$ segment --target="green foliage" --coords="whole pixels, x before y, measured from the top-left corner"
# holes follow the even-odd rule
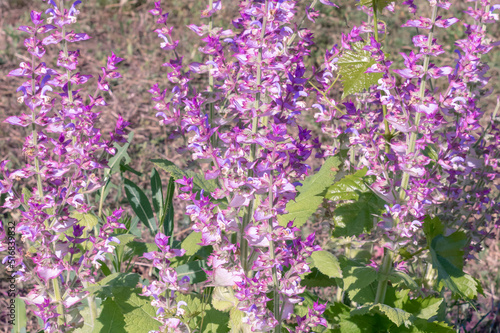
[[[185,276],[189,277],[191,283],[198,283],[202,282],[206,280],[206,274],[204,270],[208,269],[207,265],[205,260],[195,260],[197,261],[192,261],[180,266],[176,267],[176,271],[179,279]]]
[[[336,279],[330,277],[320,272],[316,267],[312,267],[311,272],[303,277],[302,277],[301,281],[301,285],[304,286],[312,288],[313,287],[324,287],[337,286],[337,282]]]
[[[212,306],[216,309],[223,312],[228,312],[237,306],[239,302],[235,296],[233,290],[229,287],[219,287],[214,288],[212,295]]]
[[[201,242],[201,237],[202,237],[201,233],[197,232],[191,232],[182,242],[181,248],[185,250],[186,250],[185,256],[192,256],[202,248],[202,246],[198,244]]]
[[[154,159],[150,161],[158,167],[168,172],[175,180],[180,179],[184,177],[193,178],[193,189],[196,191],[203,190],[210,193],[215,191],[218,186],[216,180],[206,180],[203,174],[199,174],[189,170],[184,171],[184,170],[178,167],[173,163],[165,159]]]
[[[95,226],[98,224],[98,217],[91,213],[86,213],[82,214],[77,211],[73,211],[70,216],[78,220],[80,225],[85,227],[85,230],[90,230]]]
[[[286,226],[288,222],[293,220],[296,227],[299,227],[306,223],[308,219],[317,209],[323,200],[322,194],[328,186],[329,186],[334,182],[338,169],[341,164],[340,160],[336,155],[327,159],[319,171],[305,179],[302,186],[297,188],[298,193],[295,201],[288,202],[286,206],[287,214],[278,216],[278,221],[281,226]]]
[[[351,300],[358,303],[362,303],[373,302],[375,298],[375,293],[376,287],[373,283],[377,281],[377,273],[374,268],[367,266],[354,266],[348,268],[344,270],[344,277],[343,281],[344,285],[344,289],[347,294]]]
[[[157,216],[159,217],[163,216],[163,193],[161,179],[156,169],[154,168],[153,168],[150,179],[150,181],[152,192],[152,198],[153,206]]]
[[[141,222],[147,226],[150,231],[151,235],[156,235],[158,229],[150,203],[147,197],[143,191],[134,183],[128,179],[124,178],[124,186],[127,198],[132,208],[137,215]]]
[[[403,325],[407,327],[411,326],[411,314],[403,310],[398,308],[394,308],[388,305],[379,303],[377,304],[367,305],[363,306],[351,311],[351,316],[364,315],[368,313],[377,313],[386,317],[398,327]]]
[[[113,143],[114,148],[116,149],[116,153],[109,159],[108,166],[109,168],[106,170],[105,175],[106,177],[110,175],[114,174],[120,171],[120,165],[126,165],[130,163],[131,159],[127,152],[129,146],[132,141],[135,132],[130,132],[128,136],[127,142],[122,146],[118,145],[118,143]]]
[[[312,266],[317,268],[320,272],[326,275],[331,278],[342,278],[342,271],[338,259],[331,253],[327,251],[316,251],[311,254],[312,262]]]
[[[431,256],[431,260],[433,267],[437,270],[438,276],[438,282],[442,283],[455,294],[468,299],[472,299],[476,297],[479,291],[478,282],[471,276],[463,272],[464,254],[464,249],[467,244],[467,237],[465,233],[461,231],[456,231],[448,236],[444,236],[444,226],[438,217],[432,218],[427,217],[424,222],[424,232],[426,236]]]
[[[84,290],[96,295],[101,298],[110,297],[113,295],[113,288],[124,287],[132,289],[136,287],[140,279],[140,275],[133,273],[114,273],[105,277],[95,284],[90,285],[86,288]]]
[[[163,213],[159,218],[159,222],[160,226],[163,226],[164,234],[170,237],[169,241],[171,246],[173,241],[174,217],[174,213],[173,200],[175,189],[175,185],[174,178],[170,176],[169,180],[166,197],[163,205],[162,212]]]
[[[26,315],[26,308],[24,300],[20,299],[18,295],[15,299],[14,304],[14,309],[15,313],[14,324],[12,329],[12,333],[26,333],[26,326],[27,322]]]
[[[102,304],[102,311],[95,324],[94,332],[125,333],[146,332],[152,330],[158,330],[160,323],[153,318],[156,316],[156,310],[151,304],[151,298],[147,297],[139,296],[141,289],[136,289],[128,287],[111,287],[112,297],[108,297]]]
[[[362,233],[368,232],[373,228],[374,222],[374,215],[379,215],[384,208],[385,202],[368,188],[365,177],[367,168],[359,170],[355,173],[344,177],[339,181],[329,187],[325,195],[327,199],[339,202],[334,212],[333,220],[335,224],[334,235],[336,237],[356,236]]]
[[[340,57],[338,62],[339,68],[339,72],[342,77],[343,90],[342,99],[352,94],[360,92],[371,87],[372,85],[377,84],[378,80],[383,77],[381,73],[364,73],[367,69],[377,63],[371,56],[369,52],[361,49],[367,44],[359,42],[351,45],[351,50],[345,50]]]
[[[382,11],[385,7],[386,7],[392,2],[394,2],[394,0],[360,0],[359,3],[357,3],[358,6],[362,6],[373,7],[373,3],[375,3],[375,7],[376,7],[378,12]]]

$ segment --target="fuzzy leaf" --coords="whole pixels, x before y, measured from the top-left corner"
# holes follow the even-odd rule
[[[347,293],[350,299],[359,302],[362,300],[368,302],[373,301],[375,297],[375,292],[371,286],[373,282],[377,281],[377,274],[375,270],[371,267],[350,267],[344,274],[344,289]]]
[[[344,176],[343,178],[328,188],[325,198],[333,201],[352,200],[359,200],[359,192],[366,192],[370,190],[365,184],[363,177],[367,174],[367,168],[362,169],[357,171],[356,173]]]
[[[228,312],[237,306],[239,302],[237,298],[235,297],[232,289],[228,287],[222,287],[218,286],[220,287],[215,287],[212,296],[212,306],[216,309],[223,312]]]
[[[120,308],[115,301],[111,298],[107,298],[102,304],[102,311],[95,323],[93,333],[128,333],[124,328],[125,326],[125,322],[123,314]]]
[[[409,327],[411,324],[411,314],[401,309],[391,307],[388,305],[378,303],[380,304],[368,305],[364,306],[351,311],[351,316],[364,315],[368,313],[377,313],[385,316],[397,326],[402,326],[404,323],[404,326]]]
[[[189,277],[191,283],[197,283],[205,281],[206,277],[206,273],[205,273],[204,269],[207,269],[206,260],[196,260],[198,261],[193,261],[183,265],[176,267],[176,271],[179,279],[185,276]]]
[[[125,332],[147,332],[153,330],[158,330],[160,323],[153,318],[156,317],[156,309],[151,304],[152,298],[138,295],[143,291],[140,289],[132,289],[124,287],[119,288],[113,288],[113,292],[114,298],[123,315],[125,324],[124,326]],[[119,332],[114,330],[113,332]]]
[[[97,295],[102,298],[112,296],[113,288],[118,287],[127,287],[132,289],[136,287],[140,279],[140,275],[133,273],[114,273],[107,276],[95,284],[90,285],[86,288],[84,290]]]
[[[366,45],[360,42],[359,42],[353,44],[350,50],[345,50],[340,58],[338,62],[339,66],[339,72],[342,77],[342,82],[344,90],[343,92],[342,99],[343,99],[349,95],[360,92],[371,87],[372,85],[377,84],[378,80],[383,77],[382,73],[364,73],[367,69],[377,62],[371,57],[369,52],[361,49]]]
[[[18,295],[15,299],[14,304],[14,309],[15,313],[14,324],[12,329],[12,333],[26,333],[26,326],[27,322],[26,317],[26,308],[24,300],[20,299]]]
[[[316,173],[307,177],[304,181],[302,186],[297,188],[298,193],[295,200],[288,202],[286,206],[287,214],[278,216],[278,221],[281,226],[286,226],[290,221],[294,220],[294,226],[299,227],[306,223],[309,217],[316,211],[323,200],[322,194],[335,180],[335,176],[341,163],[340,159],[336,155],[327,159],[319,171]]]
[[[338,259],[331,253],[327,251],[317,251],[313,252],[311,256],[313,260],[313,267],[315,267],[322,273],[326,275],[331,278],[342,278],[342,271]]]
[[[134,183],[128,179],[124,178],[124,186],[127,198],[132,207],[132,208],[137,215],[141,222],[149,228],[151,235],[156,235],[158,229],[150,203],[147,197],[143,191]]]
[[[135,132],[129,132],[127,143],[120,147],[116,142],[113,144],[117,151],[116,151],[115,155],[109,158],[108,164],[109,168],[105,171],[105,176],[111,175],[120,171],[120,165],[122,164],[126,164],[130,163],[131,159],[127,152],[129,146],[132,141]]]

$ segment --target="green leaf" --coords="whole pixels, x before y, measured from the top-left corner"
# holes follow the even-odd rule
[[[342,99],[352,94],[357,93],[369,88],[373,85],[377,84],[378,80],[383,77],[382,73],[365,73],[366,70],[377,62],[371,57],[370,52],[361,49],[367,44],[358,42],[351,45],[351,50],[346,50],[345,49],[338,62],[339,66],[339,72],[342,77],[342,82],[344,90],[343,92]]]
[[[377,313],[383,315],[393,322],[398,327],[403,325],[408,327],[412,324],[410,318],[411,318],[411,314],[401,309],[390,307],[389,305],[383,304],[377,303],[379,304],[367,305],[361,307],[351,311],[351,315],[354,316],[360,315],[364,315],[368,313]]]
[[[120,308],[117,304],[112,298],[107,298],[102,304],[102,312],[98,317],[95,323],[93,333],[128,333],[125,329],[125,322],[123,314]]]
[[[373,1],[375,1],[377,10],[379,12],[381,11],[390,4],[390,3],[396,1],[394,0],[360,0],[360,2],[356,4],[359,6],[366,6],[370,8],[373,6]]]
[[[212,295],[212,306],[216,309],[223,312],[228,312],[232,309],[237,307],[239,301],[234,295],[232,288],[228,287],[223,287],[219,286],[214,288]]]
[[[174,227],[174,215],[173,200],[175,189],[175,185],[174,178],[170,177],[167,189],[167,193],[163,207],[163,214],[161,218],[160,224],[163,225],[164,231],[165,236],[172,236]],[[170,245],[172,245],[173,237],[170,237]]]
[[[150,203],[147,197],[143,191],[134,183],[128,179],[124,178],[124,186],[127,198],[132,208],[139,218],[141,222],[145,224],[149,229],[152,236],[156,235],[158,229]]]
[[[373,301],[375,297],[375,290],[373,290],[372,285],[377,279],[377,272],[371,267],[351,267],[344,271],[344,289],[347,293],[350,299],[358,303],[367,302]]]
[[[205,311],[205,316],[203,319],[203,327],[201,331],[203,333],[226,333],[230,332],[229,323],[230,319],[227,313],[224,313],[212,308],[212,309]],[[232,332],[238,332],[237,330]]]
[[[423,319],[428,320],[435,316],[437,317],[440,307],[445,299],[430,297],[425,298],[415,298],[408,301],[404,306],[404,310],[410,313],[419,318]]]
[[[26,308],[24,300],[20,299],[18,295],[14,301],[14,309],[15,313],[14,324],[12,329],[12,333],[26,333],[26,326],[27,322],[26,317]]]
[[[156,169],[154,168],[153,168],[150,180],[152,191],[152,200],[154,209],[159,219],[163,216],[163,193],[161,179]]]
[[[129,146],[132,141],[135,132],[130,132],[128,136],[128,142],[123,145],[124,146],[119,146],[116,142],[113,144],[117,151],[114,156],[110,158],[108,164],[109,168],[105,173],[105,177],[116,173],[120,171],[120,165],[124,159],[123,165],[130,163],[131,159],[127,152]]]
[[[241,311],[237,308],[235,307],[230,310],[230,314],[229,329],[230,327],[232,332],[249,332],[251,331],[249,325],[245,323],[243,323],[243,318],[245,317],[245,313]]]
[[[176,267],[176,271],[179,279],[187,275],[190,279],[190,282],[194,284],[194,283],[198,283],[202,282],[206,280],[206,274],[204,270],[208,268],[206,264],[206,260],[196,260],[180,266]]]
[[[107,276],[111,275],[112,274],[111,271],[105,262],[101,260],[97,260],[97,261],[101,266],[100,268],[104,275]]]
[[[332,253],[322,250],[324,251],[317,251],[312,253],[311,257],[313,261],[313,267],[315,267],[322,273],[326,275],[331,278],[342,278],[342,271],[338,260]]]
[[[135,288],[140,280],[140,275],[133,273],[114,273],[107,276],[95,284],[90,285],[86,288],[84,290],[92,294],[96,294],[102,298],[112,296],[112,292],[113,288],[118,287],[126,287],[130,289]]]
[[[91,213],[87,213],[83,214],[78,212],[79,211],[73,211],[70,216],[78,220],[80,225],[85,227],[87,229],[85,230],[90,230],[95,226],[98,224],[98,217]]]
[[[418,284],[414,281],[412,277],[411,277],[407,274],[401,271],[394,271],[390,274],[389,279],[394,285],[398,286],[402,284],[409,288],[413,290],[419,290],[419,288]]]
[[[424,232],[428,241],[432,264],[438,274],[437,279],[454,293],[468,299],[472,299],[476,297],[479,291],[478,282],[471,276],[463,272],[464,256],[464,249],[467,244],[467,237],[465,233],[461,231],[456,231],[452,234],[448,236],[443,236],[444,226],[439,219],[436,217],[432,219],[428,218],[424,219]]]
[[[331,278],[324,274],[319,271],[316,267],[312,267],[311,272],[303,277],[302,277],[300,282],[302,286],[305,286],[310,288],[315,287],[326,287],[337,286],[337,282],[336,279]]]
[[[115,300],[123,315],[125,324],[124,326],[125,332],[147,332],[151,330],[158,330],[160,323],[153,317],[156,317],[156,309],[151,305],[152,297],[138,296],[142,291],[140,288],[132,289],[125,287],[114,287],[112,292]]]
[[[385,202],[372,192],[366,192],[360,193],[357,201],[350,203],[346,203],[341,205],[336,208],[333,214],[333,220],[335,224],[335,228],[333,234],[336,237],[358,236],[360,234],[369,232],[373,227],[376,222],[376,215],[380,215],[384,208]]]
[[[202,189],[210,193],[215,191],[218,187],[217,183],[214,179],[206,180],[203,174],[199,174],[189,170],[184,170],[178,167],[173,163],[165,159],[154,159],[150,161],[158,167],[168,172],[175,180],[182,179],[184,176],[189,178],[193,178],[193,190],[200,190]]]
[[[90,308],[86,306],[80,311],[80,315],[81,315],[84,321],[82,326],[70,332],[75,333],[93,333],[94,331],[94,326],[95,326],[97,322],[97,318],[98,318],[102,311],[102,307],[100,302],[98,302],[96,310],[97,310],[97,317],[92,320]]]
[[[336,202],[346,200],[359,200],[359,192],[368,192],[369,188],[365,184],[364,178],[367,172],[367,167],[357,171],[356,173],[344,176],[343,178],[328,188],[325,198]]]
[[[294,220],[294,226],[299,227],[306,223],[309,217],[316,211],[323,200],[322,194],[328,186],[330,186],[335,180],[335,176],[341,163],[340,159],[336,155],[327,159],[319,171],[305,179],[302,186],[297,188],[298,193],[295,200],[288,202],[286,206],[287,214],[278,216],[278,221],[281,226],[286,226],[290,221]]]
[[[158,246],[154,243],[149,243],[134,241],[127,243],[127,246],[132,250],[134,255],[141,256],[145,253],[149,252],[158,251]]]
[[[192,256],[202,248],[202,246],[198,244],[201,242],[201,238],[202,236],[200,232],[191,232],[182,242],[181,248],[185,250],[186,250],[185,256]]]

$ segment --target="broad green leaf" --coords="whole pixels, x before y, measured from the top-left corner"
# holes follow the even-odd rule
[[[203,174],[199,174],[189,170],[184,170],[178,167],[173,163],[165,159],[154,159],[150,161],[158,167],[168,172],[175,180],[180,179],[184,177],[193,178],[193,186],[194,190],[198,190],[202,189],[210,193],[215,191],[218,187],[217,183],[214,179],[206,180]]]
[[[342,82],[344,90],[343,92],[342,99],[343,99],[349,95],[360,92],[371,87],[372,85],[377,84],[378,80],[383,77],[382,73],[364,73],[367,69],[376,63],[376,62],[371,56],[370,52],[361,49],[366,45],[364,43],[358,42],[351,45],[351,50],[346,50],[345,49],[338,62],[339,66],[339,72],[342,77]]]
[[[206,274],[204,270],[208,268],[205,260],[196,260],[198,261],[193,261],[183,265],[176,267],[176,271],[179,279],[187,275],[190,279],[190,283],[198,283],[202,282],[206,280]]]
[[[111,271],[105,262],[101,260],[97,260],[97,261],[101,266],[100,268],[104,275],[107,276],[111,275],[112,274]]]
[[[95,226],[98,224],[98,217],[91,213],[87,213],[83,214],[78,212],[79,211],[73,211],[70,216],[78,220],[80,225],[85,227],[87,229],[85,230],[90,230]]]
[[[304,180],[303,185],[297,188],[298,193],[294,201],[288,202],[286,206],[287,214],[278,216],[278,221],[281,226],[286,226],[290,221],[294,221],[294,226],[299,227],[306,223],[310,216],[316,211],[323,200],[322,194],[335,180],[335,176],[341,163],[340,159],[336,155],[327,159],[321,168],[318,172],[308,177]]]
[[[243,322],[243,318],[245,317],[245,313],[241,311],[237,308],[235,307],[230,310],[230,313],[229,329],[230,327],[232,332],[251,332],[250,326],[248,324],[244,323]]]
[[[156,169],[154,168],[153,168],[150,180],[152,192],[152,200],[154,209],[159,220],[163,215],[163,193],[161,179]]]
[[[125,332],[147,332],[153,330],[158,330],[160,323],[153,317],[156,317],[156,309],[151,305],[152,297],[138,296],[142,291],[140,288],[132,289],[125,287],[114,287],[112,291],[114,296],[116,303],[122,312],[125,324],[124,326]]]
[[[24,300],[20,299],[18,295],[14,301],[14,309],[15,313],[14,324],[12,329],[12,333],[26,333],[26,326],[27,322],[26,317],[26,308]]]
[[[111,296],[113,288],[118,287],[127,287],[131,289],[136,287],[140,279],[140,275],[133,273],[114,273],[107,276],[95,284],[90,285],[86,288],[84,290],[97,295],[102,298]]]
[[[313,252],[311,256],[313,261],[313,267],[315,267],[322,273],[326,275],[331,278],[342,278],[342,271],[338,260],[332,253],[322,250],[324,251],[319,251]]]
[[[418,290],[419,288],[418,284],[414,281],[412,277],[411,277],[407,274],[401,271],[393,271],[389,277],[389,279],[394,285],[398,285],[403,284],[407,287],[413,290]]]
[[[107,298],[102,304],[102,312],[98,317],[96,321],[94,326],[93,333],[128,333],[125,329],[125,320],[122,312],[120,308],[115,301],[111,298]]]
[[[134,183],[128,179],[124,178],[124,186],[127,198],[132,208],[137,215],[141,222],[145,224],[149,229],[152,236],[156,235],[158,229],[150,203],[147,197],[143,191]]]
[[[219,286],[214,288],[212,295],[212,306],[216,309],[220,311],[227,312],[234,308],[238,305],[239,301],[234,295],[232,288],[228,287],[223,287]]]
[[[377,279],[377,272],[371,267],[351,267],[344,272],[344,289],[347,293],[350,299],[357,302],[362,302],[360,301],[368,302],[373,301],[375,297],[375,291],[371,286]]]
[[[23,197],[24,201],[22,202],[27,203],[30,198],[32,197],[32,193],[28,188],[24,187],[23,187],[21,191],[22,191],[22,194],[24,198]]]
[[[106,170],[105,175],[106,177],[120,171],[120,165],[124,159],[123,165],[130,163],[131,159],[127,152],[127,150],[133,138],[134,132],[130,132],[128,136],[128,142],[123,145],[124,146],[119,146],[116,142],[113,144],[115,149],[117,150],[115,154],[110,158],[108,163],[109,169]]]
[[[455,333],[456,330],[449,326],[444,322],[430,322],[427,320],[419,318],[413,318],[413,324],[411,327],[407,328],[403,326],[399,327],[395,327],[391,329],[391,333]]]
[[[92,321],[90,308],[86,305],[84,309],[80,311],[80,313],[84,320],[83,325],[83,326],[78,328],[73,331],[70,332],[75,333],[93,333],[94,331],[94,326],[95,326],[100,315],[102,310],[102,306],[97,306],[96,311],[97,309],[97,317],[93,319]]]
[[[229,327],[229,323],[230,319],[229,314],[222,312],[212,308],[206,311],[205,310],[205,315],[203,319],[203,327],[201,331],[203,333],[227,333],[231,331]],[[232,332],[238,332],[237,330]]]
[[[181,248],[185,250],[186,250],[185,256],[191,256],[193,255],[200,250],[202,246],[198,244],[201,242],[201,237],[202,237],[201,233],[197,232],[191,232],[182,242]]]
[[[410,300],[405,304],[403,308],[405,310],[413,315],[422,319],[428,320],[433,317],[438,315],[439,310],[442,303],[443,303],[444,299],[431,297],[430,296],[425,298],[415,298]]]
[[[397,326],[403,326],[408,327],[412,324],[410,318],[411,320],[411,314],[401,309],[397,308],[390,307],[389,305],[383,304],[377,303],[379,304],[366,305],[351,311],[351,315],[354,316],[360,315],[364,315],[368,313],[377,313],[385,316]]]
[[[479,291],[478,282],[471,276],[463,272],[464,257],[464,249],[467,244],[467,237],[465,233],[461,231],[457,231],[448,236],[443,236],[444,227],[440,219],[436,217],[432,219],[426,217],[423,228],[428,242],[431,256],[432,265],[437,270],[438,276],[437,275],[438,282],[442,283],[454,293],[459,295],[465,298],[472,299],[476,297]]]
[[[343,178],[328,188],[325,198],[331,200],[335,202],[345,200],[359,200],[359,192],[367,192],[371,190],[366,186],[363,178],[367,172],[367,168],[362,169],[357,171],[356,173],[344,176]]]
[[[319,271],[316,267],[312,267],[311,272],[303,277],[302,277],[300,282],[302,286],[305,286],[310,288],[315,287],[326,287],[337,286],[337,282],[336,279],[331,278],[324,274]]]

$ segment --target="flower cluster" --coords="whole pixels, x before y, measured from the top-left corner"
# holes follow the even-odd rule
[[[64,0],[58,4],[50,0],[50,7],[46,10],[48,24],[44,24],[41,12],[31,11],[32,26],[22,26],[18,29],[29,34],[24,44],[31,55],[31,62],[23,62],[8,75],[28,78],[16,90],[22,93],[18,100],[26,105],[30,112],[5,119],[8,124],[30,128],[32,133],[26,137],[23,149],[27,162],[24,167],[14,170],[7,168],[7,160],[0,163],[3,178],[0,182],[0,193],[7,193],[4,209],[21,209],[21,216],[15,232],[22,234],[22,241],[36,245],[36,251],[22,253],[22,249],[17,253],[16,262],[19,266],[18,275],[22,281],[35,281],[35,286],[25,299],[28,303],[36,305],[38,309],[35,313],[43,320],[45,332],[62,332],[81,323],[81,316],[71,317],[67,315],[88,293],[82,291],[84,283],[95,283],[92,267],[104,252],[109,252],[112,248],[110,234],[117,228],[124,228],[116,221],[121,217],[122,210],[115,211],[96,235],[91,235],[92,226],[84,224],[85,217],[92,215],[92,207],[88,200],[89,194],[103,186],[97,171],[106,167],[105,153],[114,154],[113,142],[125,142],[123,128],[129,124],[120,118],[110,141],[104,140],[95,123],[101,113],[95,109],[106,104],[99,92],[108,90],[107,80],[120,77],[115,65],[123,59],[113,55],[109,58],[94,94],[88,96],[89,102],[81,95],[79,86],[87,82],[92,76],[76,72],[80,55],[79,51],[68,51],[68,44],[89,39],[89,35],[68,30],[69,26],[77,21],[79,1],[75,1],[69,9],[64,7]],[[58,69],[49,68],[46,63],[39,60],[46,54],[45,47],[51,44],[63,44],[57,60]],[[25,187],[20,191],[18,185],[33,177],[37,180],[32,189]],[[45,38],[41,35],[51,32]]]
[[[435,37],[440,31],[458,23],[459,19],[446,14],[451,5],[448,1],[429,1],[432,16],[409,19],[402,27],[417,28],[419,32],[412,40],[416,50],[402,54],[405,68],[393,70],[376,33],[366,38],[361,36],[362,28],[354,27],[348,35],[342,37],[342,46],[327,52],[323,71],[315,73],[323,92],[331,88],[332,78],[341,67],[343,58],[354,48],[360,49],[370,56],[373,64],[364,72],[379,76],[377,85],[365,93],[355,94],[355,101],[344,102],[342,107],[332,98],[318,92],[316,120],[321,123],[323,132],[338,139],[327,151],[348,147],[352,156],[351,161],[358,161],[352,167],[359,169],[367,166],[369,174],[377,176],[372,189],[387,202],[387,212],[379,226],[388,237],[386,246],[393,249],[398,244],[418,241],[418,232],[426,216],[436,214],[452,231],[464,227],[472,237],[471,250],[477,251],[484,234],[485,222],[491,222],[499,208],[497,199],[490,197],[492,187],[484,183],[498,179],[498,127],[493,116],[487,127],[479,125],[486,113],[480,106],[480,99],[485,96],[488,79],[485,75],[488,67],[480,58],[490,52],[495,44],[486,34],[486,24],[498,21],[498,15],[492,12],[498,8],[486,0],[479,0],[475,9],[469,8],[466,12],[475,21],[471,24],[464,22],[466,38],[455,42],[457,49],[454,63],[447,66],[440,65],[437,57],[445,52]],[[416,13],[417,8],[412,1],[404,1],[411,13]],[[365,11],[376,18],[373,8],[364,7]]]
[[[161,91],[156,84],[150,91],[161,124],[173,126],[177,135],[185,135],[188,141],[187,148],[194,160],[210,161],[210,166],[205,172],[205,179],[218,181],[216,189],[209,192],[196,188],[192,178],[185,177],[176,181],[182,186],[180,198],[189,201],[187,212],[193,222],[193,230],[202,233],[202,244],[214,247],[208,262],[211,269],[208,273],[210,285],[232,287],[239,302],[238,307],[245,315],[243,322],[252,330],[269,331],[292,317],[293,304],[303,301],[299,296],[305,289],[300,285],[300,275],[311,271],[305,260],[320,247],[313,245],[314,235],[302,242],[293,221],[281,226],[276,218],[285,212],[286,203],[295,198],[296,192],[293,182],[302,180],[311,170],[306,161],[317,144],[311,137],[311,132],[297,125],[296,120],[307,107],[305,101],[307,96],[304,60],[312,43],[312,34],[305,28],[295,33],[292,24],[296,9],[296,1],[268,1],[241,1],[240,6],[240,17],[232,21],[235,30],[225,30],[207,25],[189,25],[190,29],[201,37],[204,44],[199,50],[209,58],[203,63],[190,63],[188,72],[183,72],[182,60],[179,56],[164,65],[172,69],[167,76],[175,88]],[[178,42],[173,40],[159,1],[151,12],[163,27],[155,30],[164,41],[161,48],[174,50]],[[211,79],[206,91],[192,93],[189,83],[193,75],[207,73]],[[324,321],[310,319],[321,314],[323,307],[319,306],[308,318],[309,326],[324,325]],[[215,3],[201,17],[209,17],[221,8]],[[274,310],[269,309],[269,293],[274,293]],[[296,318],[302,322],[307,319]]]

